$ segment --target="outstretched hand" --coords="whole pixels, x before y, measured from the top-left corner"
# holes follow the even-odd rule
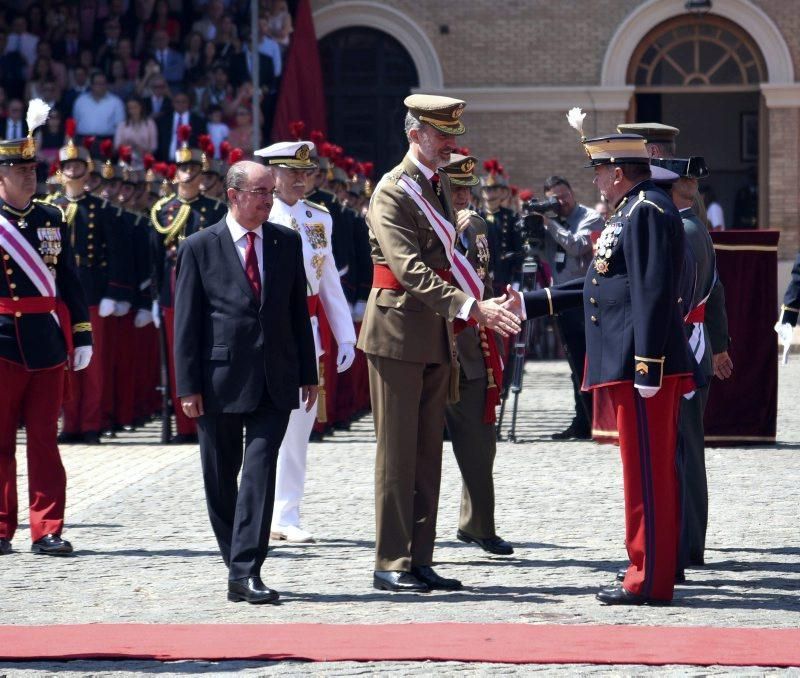
[[[516,314],[504,307],[504,305],[507,301],[507,296],[503,295],[499,297],[474,303],[470,312],[470,317],[477,321],[479,325],[484,326],[490,329],[497,331],[501,336],[506,337],[517,334],[520,330],[519,318]]]

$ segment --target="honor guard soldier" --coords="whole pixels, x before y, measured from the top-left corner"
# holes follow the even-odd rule
[[[496,453],[495,407],[499,402],[499,390],[502,385],[502,371],[499,345],[493,332],[476,326],[462,324],[455,338],[460,367],[459,400],[446,406],[446,421],[455,456],[463,479],[460,516],[457,537],[462,542],[475,544],[489,553],[500,555],[513,555],[513,547],[496,534],[493,466]],[[471,188],[480,183],[474,172],[476,161],[475,157],[453,154],[450,163],[442,168],[450,179],[458,236],[456,244],[483,281],[488,281],[489,254],[486,222],[475,212],[470,210]]]
[[[65,365],[78,372],[91,363],[92,335],[88,309],[72,256],[70,232],[62,211],[57,207],[32,198],[36,188],[36,149],[33,134],[47,119],[49,107],[39,99],[30,102],[27,118],[29,133],[27,138],[0,141],[0,334],[0,503],[0,555],[9,554],[17,525],[18,510],[15,454],[17,429],[22,421],[26,429],[32,551],[39,554],[68,555],[73,547],[61,537],[65,511],[66,479],[57,444],[57,430],[65,384]]]
[[[685,333],[699,373],[695,391],[681,399],[680,405],[677,462],[681,504],[681,528],[676,582],[684,579],[684,567],[703,565],[708,517],[708,492],[704,448],[704,411],[708,400],[710,383],[713,376],[723,379],[730,377],[733,366],[728,350],[729,338],[724,289],[717,273],[713,242],[706,227],[692,210],[692,203],[698,191],[698,182],[709,174],[704,157],[685,158],[653,158],[650,163],[676,173],[679,178],[671,185],[671,196],[682,219],[687,247],[681,296],[684,304]]]
[[[49,201],[64,212],[68,229],[72,255],[89,309],[94,336],[94,359],[88,367],[70,379],[70,393],[64,404],[63,430],[58,442],[98,444],[103,423],[103,400],[105,361],[109,345],[106,341],[107,318],[113,314],[118,304],[129,305],[133,290],[125,271],[128,249],[123,232],[116,228],[122,213],[102,198],[87,193],[85,188],[90,170],[94,164],[87,149],[74,144],[75,122],[69,118],[66,122],[66,144],[59,150],[59,154],[64,192]],[[98,172],[114,173],[113,167],[103,162]]]
[[[292,228],[300,234],[308,288],[308,304],[318,359],[327,348],[322,345],[317,317],[320,307],[325,314],[338,348],[335,366],[338,373],[347,370],[354,360],[356,338],[348,304],[342,289],[331,246],[332,221],[328,210],[323,206],[303,199],[306,188],[306,174],[317,167],[311,158],[313,143],[306,141],[277,143],[255,152],[272,171],[275,182],[274,200],[269,221]],[[279,453],[272,530],[273,538],[302,542],[312,541],[314,537],[300,526],[300,504],[303,496],[308,442],[318,408],[326,406],[318,401],[307,413],[304,408],[293,410]],[[324,388],[324,374],[319,373],[320,401]]]
[[[416,94],[406,98],[405,134],[410,148],[401,163],[382,178],[372,195],[367,216],[374,267],[373,286],[367,304],[358,344],[367,355],[371,396],[377,442],[375,475],[376,529],[376,554],[373,586],[379,590],[421,592],[433,589],[460,590],[459,580],[441,577],[432,567],[441,472],[441,461],[446,402],[457,400],[458,367],[453,338],[453,320],[471,320],[510,335],[520,330],[515,316],[493,300],[483,300],[483,283],[461,253],[454,249],[456,238],[449,177],[438,168],[449,164],[456,136],[466,132],[461,117],[466,103],[449,97]]]
[[[511,193],[502,166],[495,158],[484,162],[484,168],[487,173],[481,180],[481,191],[484,207],[482,215],[488,226],[488,241],[492,258],[490,268],[495,293],[501,294],[507,284],[517,282],[520,273],[521,249],[521,242],[515,227],[517,218],[513,211],[501,204]]]
[[[650,605],[669,604],[673,597],[680,526],[675,458],[680,397],[694,389],[693,364],[684,332],[681,281],[684,258],[684,228],[673,201],[651,181],[651,177],[676,179],[677,175],[657,167],[651,170],[643,136],[618,134],[586,140],[581,133],[584,115],[576,108],[567,115],[571,125],[578,130],[596,176],[594,181],[613,211],[598,241],[596,253],[585,278],[524,295],[528,317],[572,307],[582,299],[585,317],[587,357],[583,388],[607,390],[618,426],[625,495],[626,542],[630,563],[620,586],[602,589],[596,597],[605,604]]]
[[[154,301],[153,314],[155,322],[164,323],[168,352],[170,391],[176,423],[177,434],[171,441],[175,443],[197,442],[196,426],[182,411],[175,389],[174,364],[172,353],[174,344],[173,303],[175,276],[174,272],[178,246],[189,235],[218,222],[227,210],[218,202],[201,194],[200,187],[203,166],[207,167],[210,160],[201,149],[189,147],[188,142],[192,133],[190,125],[180,125],[177,131],[179,143],[175,156],[177,192],[159,199],[151,208],[150,215],[153,230],[151,234],[152,258],[154,269],[153,276],[157,297]]]

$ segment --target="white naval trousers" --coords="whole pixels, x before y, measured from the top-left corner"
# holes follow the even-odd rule
[[[315,422],[317,411],[317,402],[307,413],[301,399],[300,407],[291,412],[287,429],[278,454],[274,508],[272,519],[272,526],[291,526],[300,527],[300,507],[303,496],[307,462],[307,452],[310,435]],[[314,338],[317,360],[323,353],[321,345],[317,318],[313,315],[310,319]]]

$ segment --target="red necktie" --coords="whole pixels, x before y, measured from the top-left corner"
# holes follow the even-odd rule
[[[438,173],[434,173],[431,178],[431,183],[433,188],[436,195],[439,196],[441,192],[440,183],[440,178]]]
[[[251,231],[246,234],[248,240],[245,253],[245,272],[257,301],[261,299],[261,280],[258,266],[258,262],[255,247],[256,233]]]

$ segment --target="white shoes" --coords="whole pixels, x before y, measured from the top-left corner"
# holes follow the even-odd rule
[[[315,543],[314,537],[308,532],[297,526],[287,525],[289,526],[275,525],[271,527],[270,538],[272,539],[298,543]]]

